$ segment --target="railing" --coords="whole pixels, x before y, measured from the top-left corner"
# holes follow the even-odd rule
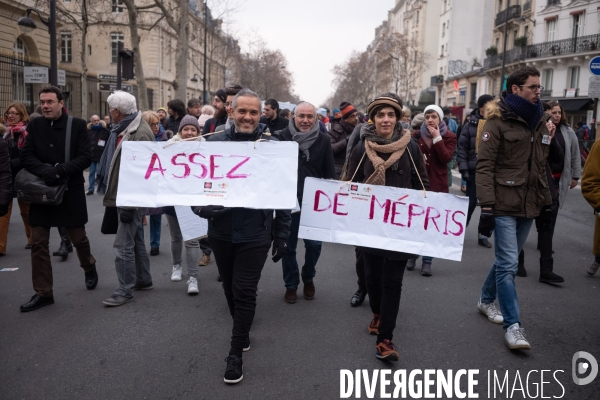
[[[508,8],[508,20],[514,19],[515,18],[519,18],[521,15],[521,6],[519,5],[513,5]],[[501,25],[507,21],[507,16],[506,9],[497,13],[495,20],[495,26]]]
[[[523,10],[522,8],[523,14],[527,12],[531,12],[532,6],[532,2],[531,0],[527,0],[523,5]]]
[[[527,50],[529,58],[543,57],[593,51],[600,49],[600,34],[591,35],[560,40],[535,44],[528,46]]]
[[[555,5],[559,5],[561,4],[561,0],[547,0],[547,6]]]
[[[552,97],[552,89],[544,89],[543,91],[542,89],[540,96],[541,98],[545,98]]]
[[[443,75],[436,75],[431,77],[430,84],[432,86],[445,83],[444,82],[444,78]]]
[[[506,64],[509,64],[520,61],[525,60],[527,54],[526,47],[516,47],[506,52]],[[484,69],[491,69],[497,67],[501,65],[502,61],[503,53],[484,59]]]

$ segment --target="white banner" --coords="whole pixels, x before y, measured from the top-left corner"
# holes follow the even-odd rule
[[[260,209],[293,209],[296,203],[298,155],[298,145],[294,142],[178,142],[168,146],[165,142],[123,142],[117,198],[117,206],[149,207],[153,208],[171,205],[199,206],[206,205],[222,205],[228,207],[240,207]]]
[[[182,235],[184,241],[201,238],[206,236],[208,232],[208,220],[201,218],[193,213],[190,206],[175,206],[175,211]]]
[[[448,194],[428,192],[425,199],[423,191],[396,188],[392,187],[307,178],[305,183],[299,233],[299,237],[308,239],[382,249],[460,261],[463,247],[468,205],[468,198]]]

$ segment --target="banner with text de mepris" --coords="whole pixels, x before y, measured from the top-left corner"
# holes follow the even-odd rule
[[[457,261],[461,260],[465,233],[468,198],[442,193],[427,192],[425,196],[423,191],[396,188],[392,187],[307,178],[305,182],[300,222],[299,237],[321,241],[361,246],[435,257]]]
[[[117,206],[156,207],[180,205],[184,206],[221,205],[227,207],[241,207],[259,209],[293,209],[296,204],[298,158],[298,145],[294,142],[279,142],[275,141],[261,142],[177,142],[173,144],[162,142],[128,142],[123,143],[122,150],[117,198]]]

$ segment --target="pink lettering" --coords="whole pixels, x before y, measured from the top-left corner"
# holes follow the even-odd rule
[[[192,153],[194,154],[190,154],[189,159],[190,163],[201,166],[202,168],[202,174],[200,175],[192,175],[195,177],[202,179],[206,178],[208,171],[207,166],[202,163],[194,161],[195,157],[198,156],[205,158],[204,156],[199,153]]]
[[[448,235],[448,231],[449,215],[451,211],[452,210],[445,210],[446,214],[445,223],[445,228],[443,233],[444,235]]]
[[[314,207],[314,211],[321,212],[325,211],[331,208],[331,201],[328,195],[324,192],[320,190],[317,190],[315,194]],[[327,199],[329,203],[325,208],[319,208],[321,195],[325,196]]]
[[[440,232],[439,228],[437,224],[436,219],[440,217],[441,215],[438,210],[432,207],[428,207],[426,213],[426,217],[424,227],[425,231],[426,229],[427,231],[429,224],[430,219],[431,221],[434,225],[437,231]],[[431,217],[431,213],[432,209],[436,214],[438,215],[432,216]]]
[[[210,178],[213,179],[221,179],[224,177],[222,176],[215,176],[215,171],[219,166],[215,164],[215,158],[219,157],[221,158],[224,156],[220,155],[211,155],[210,158]]]
[[[455,232],[450,232],[451,234],[455,236],[459,236],[463,233],[464,229],[463,225],[458,221],[457,222],[455,218],[456,214],[461,214],[462,216],[466,216],[465,215],[462,211],[455,211],[452,216],[452,220],[459,228],[458,232],[454,233]]]
[[[370,212],[369,219],[372,220],[374,219],[375,206],[375,202],[381,208],[385,210],[384,213],[384,217],[383,222],[386,223],[388,222],[390,212],[391,204],[391,200],[387,199],[386,200],[384,204],[379,203],[379,201],[377,200],[375,195],[372,195],[370,207]]]
[[[414,204],[410,204],[409,206],[408,226],[410,229],[412,222],[412,218],[418,216],[422,215],[424,214],[424,210],[421,206]],[[421,209],[419,213],[416,213],[414,210],[417,208]]]
[[[237,169],[250,160],[250,157],[240,156],[235,156],[233,155],[229,157],[239,157],[244,158],[244,159],[230,170],[226,175],[226,177],[232,179],[242,178],[246,178],[251,175],[249,174],[242,174],[234,175],[234,173]]]
[[[398,222],[399,223],[395,222],[395,217],[396,215],[400,215],[400,212],[397,212],[397,205],[404,205],[406,204],[401,202],[397,201],[399,202],[394,202],[392,205],[392,211],[391,224],[398,226],[404,227],[407,226],[403,224]]]
[[[156,171],[159,171],[164,178],[164,173],[167,169],[163,169],[158,154],[154,153],[151,159],[150,164],[145,175],[145,180],[149,179],[152,173]],[[157,162],[158,164],[158,168],[154,167]]]
[[[185,178],[189,176],[190,174],[190,167],[185,163],[181,163],[177,162],[177,158],[182,157],[186,157],[186,153],[181,153],[172,157],[171,162],[174,166],[183,166],[184,168],[184,172],[182,176],[177,176],[179,175],[172,174],[173,177],[178,178]]]
[[[348,194],[346,193],[336,193],[334,197],[334,203],[333,212],[334,214],[344,216],[349,214],[347,212],[343,213],[344,212],[338,212],[338,206],[342,207],[346,205],[344,204],[339,203],[338,198],[339,200],[339,196],[348,196]]]

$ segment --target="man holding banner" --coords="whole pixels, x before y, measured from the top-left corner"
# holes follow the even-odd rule
[[[273,243],[273,261],[277,262],[283,257],[290,229],[291,216],[290,211],[276,210],[276,218],[273,218],[273,210],[217,206],[210,205],[194,208],[194,212],[209,221],[208,236],[223,283],[224,292],[233,319],[232,340],[223,381],[232,384],[240,382],[243,378],[242,352],[250,349],[249,333],[252,325],[255,312],[257,287],[272,241]],[[243,89],[235,97],[232,104],[234,125],[224,132],[211,136],[208,141],[254,142],[274,139],[270,136],[263,134],[266,128],[265,124],[258,124],[261,113],[260,99],[257,94],[247,89]]]
[[[320,126],[317,119],[316,107],[308,102],[302,102],[297,105],[295,115],[289,122],[289,126],[279,133],[279,141],[295,141],[299,144],[297,196],[299,204],[302,204],[305,178],[310,177],[325,179],[335,179],[335,173],[332,149],[328,134],[320,132]],[[291,305],[297,301],[297,290],[299,283],[299,270],[296,255],[300,222],[300,210],[293,212],[289,238],[287,242],[287,249],[282,261],[283,274],[286,290],[284,300]],[[322,242],[308,239],[304,239],[305,249],[305,262],[302,268],[302,276],[304,297],[308,300],[313,300],[315,293],[315,287],[313,281],[316,272],[315,268],[321,252]]]

